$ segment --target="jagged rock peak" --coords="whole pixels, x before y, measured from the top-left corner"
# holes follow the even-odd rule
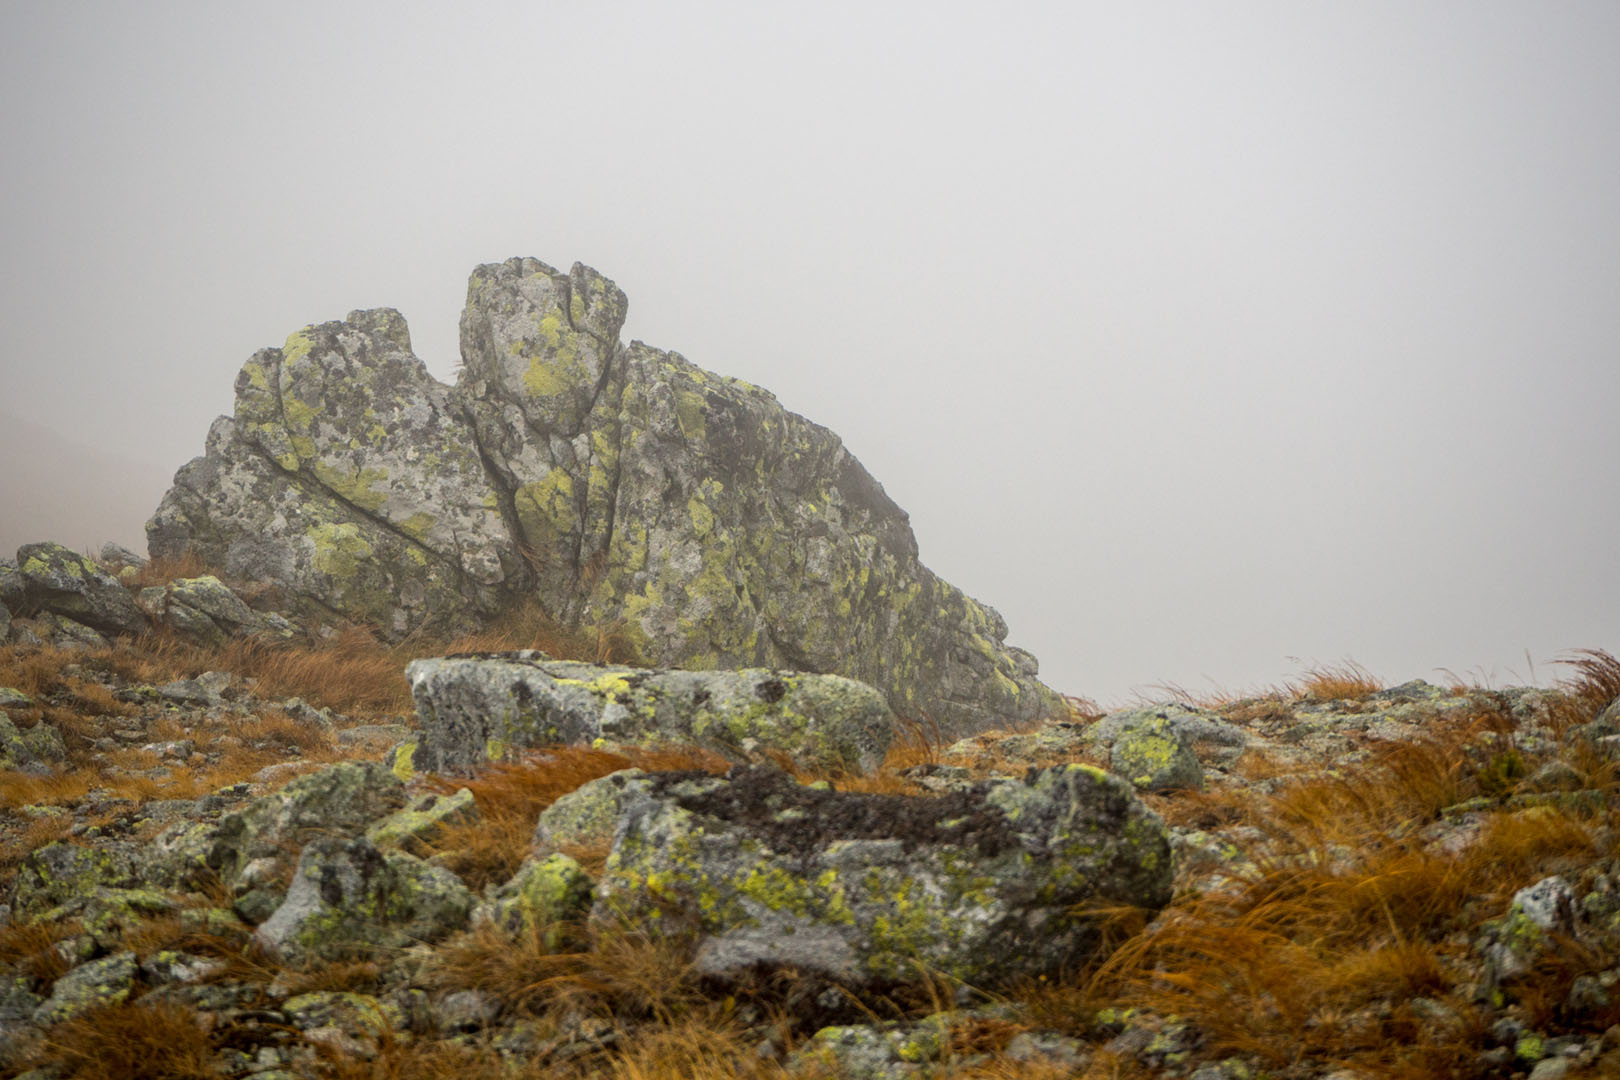
[[[907,516],[830,431],[784,409],[768,390],[705,371],[678,354],[618,340],[629,302],[615,283],[580,263],[565,274],[535,259],[513,259],[474,270],[461,323],[463,366],[453,389],[436,382],[412,353],[403,317],[391,309],[354,312],[345,321],[309,326],[250,358],[237,378],[235,416],[215,421],[204,456],[184,465],[147,528],[154,556],[193,550],[231,575],[272,582],[304,614],[364,619],[399,637],[423,626],[472,628],[531,596],[563,624],[615,625],[648,665],[687,668],[762,667],[845,675],[879,687],[898,714],[931,721],[948,734],[1039,718],[1058,706],[1028,653],[1006,645],[1001,616],[942,581],[921,564]]]

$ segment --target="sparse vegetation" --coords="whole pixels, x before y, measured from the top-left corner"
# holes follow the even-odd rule
[[[995,1008],[962,1015],[936,1057],[939,1076],[1000,1078],[1189,1076],[1197,1065],[1235,1059],[1257,1077],[1475,1077],[1529,1072],[1504,1032],[1558,1032],[1590,1050],[1569,1077],[1620,1073],[1620,964],[1620,930],[1559,940],[1510,977],[1487,976],[1479,952],[1519,890],[1556,874],[1620,913],[1620,778],[1608,751],[1580,733],[1620,691],[1620,660],[1595,649],[1570,656],[1571,682],[1537,698],[1459,686],[1447,704],[1409,704],[1418,735],[1395,737],[1347,724],[1332,756],[1307,762],[1290,741],[1314,736],[1301,717],[1379,718],[1381,683],[1356,663],[1309,669],[1299,682],[1242,697],[1176,695],[1226,723],[1281,733],[1262,750],[1200,745],[1199,755],[1222,761],[1223,782],[1206,790],[1143,796],[1191,845],[1175,900],[1157,915],[1102,902],[1090,908],[1109,944],[1088,967],[999,989]],[[40,1041],[0,1054],[0,1077],[48,1063],[66,1077],[216,1078],[233,1074],[221,1062],[268,1046],[294,1075],[352,1080],[442,1077],[786,1077],[785,1055],[812,1039],[817,995],[837,992],[782,972],[717,991],[673,940],[608,925],[506,929],[484,922],[433,947],[288,966],[189,911],[173,910],[124,927],[100,951],[125,950],[144,962],[170,952],[215,962],[198,986],[235,988],[235,1012],[203,1012],[138,977],[134,996],[47,1027]],[[7,712],[21,732],[46,723],[60,734],[62,758],[47,769],[0,771],[0,886],[29,853],[55,841],[88,842],[100,830],[144,840],[134,811],[155,800],[193,799],[244,780],[269,788],[304,769],[350,757],[344,726],[410,719],[404,662],[423,653],[531,648],[588,660],[618,659],[623,642],[609,631],[563,635],[531,607],[482,635],[391,646],[356,628],[280,645],[240,641],[212,649],[156,635],[95,650],[0,646],[0,682],[34,699]],[[421,790],[473,792],[478,818],[442,827],[426,853],[478,893],[510,879],[529,852],[536,816],[559,797],[617,769],[725,771],[728,763],[707,751],[570,748],[525,752],[472,778],[419,778]],[[960,766],[972,777],[1065,761],[1106,762],[1093,748],[1028,732],[984,738],[966,759],[926,724],[905,729],[880,768],[867,775],[817,773],[783,757],[777,762],[801,781],[868,793],[920,793],[919,776]],[[417,1015],[384,1032],[332,1033],[296,1028],[275,1011],[298,994],[345,993],[419,1004],[466,992],[491,1005],[499,1025],[441,1029]],[[87,929],[72,918],[0,926],[0,972],[42,991],[73,968]],[[254,707],[206,714],[166,708],[149,687],[226,670],[251,690]],[[910,1021],[951,1008],[961,987],[926,976],[881,998],[844,997],[873,1022]],[[1084,1051],[1073,1061],[1011,1056],[1015,1040],[1032,1031],[1069,1037]],[[1095,704],[1072,698],[1067,728],[1082,729],[1102,717]],[[190,564],[142,570],[135,586],[207,570]],[[283,699],[294,697],[343,717],[330,728]],[[186,902],[227,909],[234,898],[221,888]],[[568,852],[599,873],[606,849]]]

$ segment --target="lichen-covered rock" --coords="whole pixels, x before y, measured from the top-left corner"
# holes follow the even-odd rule
[[[136,634],[148,629],[148,621],[126,589],[114,578],[102,571],[93,561],[58,544],[46,542],[24,545],[16,554],[24,594],[14,613],[25,616],[43,612],[61,616],[105,634]]]
[[[0,603],[0,643],[4,643],[8,638],[11,625],[11,613],[4,603]]]
[[[232,637],[262,633],[280,636],[266,617],[248,607],[231,589],[212,574],[198,577],[176,579],[164,588],[143,590],[143,594],[156,592],[161,606],[155,617],[178,634],[204,644],[221,644]],[[143,595],[143,603],[153,603]]]
[[[647,775],[640,769],[624,769],[588,782],[556,800],[539,813],[531,845],[533,852],[541,856],[574,848],[607,848],[611,843],[620,818],[627,807],[641,796],[641,787],[631,787],[631,781]]]
[[[49,724],[40,722],[27,729],[18,729],[5,712],[0,711],[0,769],[48,773],[51,763],[60,761],[65,756],[65,747],[59,732]]]
[[[1575,932],[1574,893],[1567,881],[1559,876],[1551,876],[1516,892],[1506,915],[1485,925],[1475,948],[1485,957],[1488,984],[1511,981],[1530,973],[1538,954],[1552,943],[1554,935],[1573,936]]]
[[[468,788],[461,788],[449,796],[427,791],[413,798],[408,805],[366,828],[366,838],[378,847],[384,849],[397,847],[419,856],[425,856],[428,847],[446,826],[477,820],[478,813],[473,794]]]
[[[769,767],[740,767],[724,778],[692,773],[651,774],[625,783],[641,796],[623,812],[592,915],[599,924],[629,918],[649,932],[691,936],[696,970],[725,981],[758,968],[789,967],[843,983],[879,986],[912,979],[924,968],[983,987],[1021,976],[1049,974],[1085,958],[1099,945],[1098,929],[1082,908],[1092,900],[1161,908],[1170,898],[1172,869],[1167,831],[1125,782],[1087,765],[1033,771],[1023,780],[991,779],[965,791],[934,797],[865,795],[805,787]]]
[[[391,309],[377,309],[295,332],[280,349],[260,350],[238,374],[235,416],[215,421],[206,455],[183,467],[147,529],[155,557],[193,550],[234,578],[275,582],[295,609],[328,617],[333,613],[370,620],[397,637],[433,620],[454,627],[500,609],[500,584],[524,572],[460,407],[411,352],[405,321]]]
[[[523,652],[414,661],[407,669],[423,732],[412,759],[416,768],[442,772],[464,772],[515,747],[607,741],[620,744],[701,746],[738,762],[757,760],[760,751],[779,751],[814,766],[868,770],[879,763],[893,735],[894,721],[881,694],[869,686],[841,677],[769,670],[709,671],[648,670],[543,659],[541,654]]]
[[[205,455],[184,467],[147,528],[154,556],[193,550],[234,577],[275,582],[294,607],[315,615],[366,618],[397,638],[428,622],[474,624],[531,597],[566,625],[616,626],[648,665],[696,669],[760,666],[842,675],[878,686],[894,710],[958,734],[1062,711],[1027,652],[1007,646],[1001,617],[936,577],[921,564],[907,517],[830,431],[784,409],[768,391],[700,369],[677,354],[618,341],[628,302],[614,283],[581,264],[564,273],[530,258],[475,269],[461,322],[463,367],[453,390],[435,383],[411,352],[404,321],[392,310],[354,312],[343,322],[308,327],[248,360],[237,380],[236,416],[215,422]]]
[[[215,875],[236,895],[239,915],[263,917],[281,903],[300,844],[320,833],[358,837],[372,824],[401,808],[406,800],[403,784],[383,765],[372,762],[344,762],[295,779],[280,790],[221,816],[216,822],[182,822],[163,830],[153,843],[145,871],[154,882],[167,886],[194,887]]]
[[[1203,768],[1191,748],[1176,732],[1166,718],[1153,716],[1123,730],[1116,737],[1110,750],[1109,767],[1142,791],[1197,790],[1203,787]]]
[[[576,928],[591,910],[594,884],[576,860],[564,854],[550,854],[543,857],[527,859],[517,874],[497,891],[495,899],[481,915],[513,934],[540,933],[548,948],[556,949],[576,935]]]
[[[297,871],[281,905],[254,933],[257,943],[284,961],[292,963],[348,957],[379,948],[401,948],[417,942],[439,940],[467,925],[476,899],[455,874],[399,851],[382,852],[362,837],[350,839],[328,835],[304,845]]]
[[[133,888],[143,884],[143,868],[139,850],[128,843],[111,843],[90,847],[59,841],[47,845],[27,855],[19,866],[12,888],[12,915],[20,922],[28,921],[68,905],[83,905],[100,887]]]
[[[1242,748],[1251,737],[1243,729],[1206,710],[1177,703],[1162,703],[1123,709],[1109,714],[1084,730],[1085,742],[1109,748],[1125,733],[1146,728],[1162,730],[1184,744],[1199,742],[1232,748]]]
[[[120,1003],[127,1000],[133,990],[137,968],[136,955],[131,952],[124,952],[83,964],[56,980],[50,997],[36,1009],[33,1018],[34,1024],[45,1025],[61,1022],[95,1007]]]

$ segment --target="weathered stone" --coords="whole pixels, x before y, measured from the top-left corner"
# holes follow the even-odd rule
[[[563,854],[550,854],[543,857],[527,859],[516,875],[498,890],[495,899],[481,915],[511,933],[541,933],[548,948],[556,949],[577,935],[577,928],[591,909],[594,885],[575,859]]]
[[[621,744],[702,746],[735,761],[758,760],[760,751],[781,751],[800,761],[824,767],[870,769],[880,762],[893,734],[893,718],[879,692],[843,677],[757,669],[700,672],[640,669],[549,660],[529,652],[413,661],[408,670],[423,734],[412,758],[415,769],[462,773],[515,747],[594,742],[598,738]]]
[[[264,616],[254,611],[214,575],[177,579],[161,590],[161,613],[155,615],[167,626],[182,636],[204,644],[220,644],[232,637],[269,632],[278,636]],[[154,602],[143,594],[153,590],[143,590],[142,607]]]
[[[1167,830],[1122,780],[1085,765],[1034,771],[1024,780],[985,780],[969,791],[930,798],[849,794],[801,786],[767,767],[737,767],[726,779],[691,773],[653,774],[625,782],[642,796],[624,811],[598,891],[592,919],[601,924],[628,917],[653,933],[693,934],[695,967],[707,975],[729,980],[758,967],[790,967],[844,983],[879,985],[909,980],[923,967],[981,987],[1022,975],[1048,974],[1087,957],[1100,943],[1096,925],[1080,908],[1092,900],[1161,908],[1170,898],[1172,868]]]
[[[416,942],[438,940],[466,926],[474,906],[474,896],[454,874],[399,851],[382,852],[362,837],[350,840],[329,835],[306,843],[284,902],[255,932],[255,941],[282,960],[293,963],[346,957],[380,948],[402,948]]]
[[[532,842],[532,851],[541,856],[570,849],[610,847],[620,816],[631,803],[642,797],[642,787],[630,782],[648,775],[639,769],[626,769],[589,781],[558,799],[539,813]]]
[[[140,568],[146,565],[147,560],[119,543],[109,541],[103,544],[99,554],[100,561],[103,565],[113,568]]]
[[[370,824],[400,808],[405,802],[404,786],[380,763],[344,762],[292,780],[282,789],[221,816],[217,822],[186,822],[169,827],[156,837],[146,869],[156,883],[191,887],[215,875],[241,899],[255,890],[268,890],[270,896],[253,900],[242,914],[257,914],[262,903],[279,904],[299,844],[319,832],[353,836],[363,833]]]
[[[31,620],[34,630],[50,643],[58,648],[81,649],[103,649],[109,647],[110,642],[103,634],[83,623],[51,611],[42,611]]]
[[[65,755],[65,747],[59,732],[49,724],[40,722],[27,729],[18,729],[5,712],[0,711],[0,769],[20,770],[38,773],[49,773],[49,763],[59,762]]]
[[[420,856],[425,855],[427,848],[446,825],[463,823],[477,819],[478,813],[472,792],[465,787],[448,796],[429,792],[417,796],[404,808],[369,826],[366,831],[366,838],[381,849],[397,847]]]
[[[9,632],[11,627],[11,614],[8,608],[2,603],[0,603],[0,643],[6,642],[9,636]]]
[[[51,995],[34,1013],[33,1022],[42,1025],[58,1023],[95,1007],[120,1003],[128,999],[133,989],[137,966],[135,953],[124,952],[84,964],[56,980]]]
[[[1176,733],[1169,721],[1163,717],[1153,716],[1123,730],[1117,735],[1110,750],[1110,767],[1141,791],[1200,790],[1203,785],[1203,772],[1200,762],[1189,746]]]
[[[615,284],[583,265],[565,274],[531,258],[476,269],[461,322],[463,365],[454,390],[435,383],[410,351],[404,321],[392,310],[353,312],[345,322],[308,327],[249,360],[238,377],[235,417],[215,422],[205,456],[185,465],[147,528],[154,556],[193,550],[234,577],[274,582],[292,606],[311,615],[367,619],[398,638],[426,623],[473,625],[531,598],[564,625],[612,628],[647,664],[692,669],[762,667],[845,675],[879,687],[895,711],[958,734],[1062,711],[1028,653],[1006,645],[1002,619],[922,567],[906,515],[829,431],[787,411],[766,390],[703,371],[677,354],[618,341],[628,302]]]
[[[103,633],[132,634],[147,630],[148,621],[126,589],[114,578],[102,571],[94,562],[58,544],[48,543],[25,544],[18,552],[17,560],[24,587],[24,596],[16,614],[27,615],[46,612],[64,617]]]
[[[139,852],[133,845],[122,843],[103,844],[95,847],[80,846],[58,841],[32,852],[23,859],[13,884],[12,903],[14,915],[19,921],[28,921],[67,905],[83,905],[98,887],[133,888],[142,884],[143,867]]]

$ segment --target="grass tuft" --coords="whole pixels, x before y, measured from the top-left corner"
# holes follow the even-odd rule
[[[140,1002],[95,1008],[48,1029],[42,1044],[31,1056],[39,1065],[59,1064],[68,1070],[58,1076],[88,1080],[213,1080],[223,1075],[214,1065],[215,1044],[195,1011],[177,1004]]]

